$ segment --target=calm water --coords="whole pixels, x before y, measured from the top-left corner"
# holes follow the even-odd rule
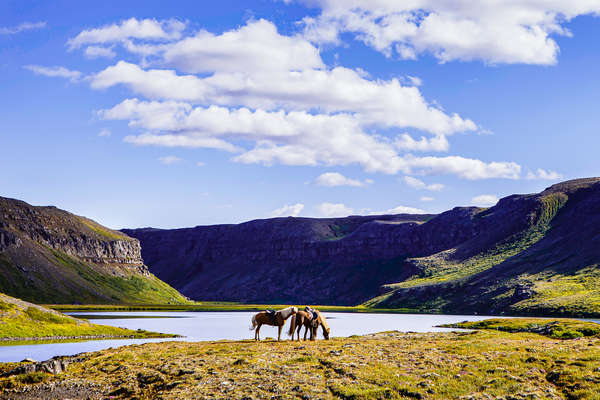
[[[0,362],[20,361],[25,358],[32,358],[36,360],[45,360],[57,355],[68,355],[126,345],[169,340],[193,341],[254,339],[254,332],[249,330],[250,322],[253,312],[89,312],[91,313],[75,313],[96,323],[134,329],[143,329],[157,332],[179,334],[185,338],[171,339],[100,340],[66,343],[37,344],[0,346]],[[434,327],[437,325],[458,322],[466,320],[473,321],[491,318],[484,316],[429,315],[405,314],[328,313],[324,313],[330,326],[332,336],[344,336],[359,335],[391,330],[421,332],[449,331],[448,329]],[[264,325],[261,329],[261,338],[277,337],[277,328]],[[323,338],[320,329],[318,338]],[[288,321],[284,329],[290,327]],[[282,339],[289,336],[282,334]]]

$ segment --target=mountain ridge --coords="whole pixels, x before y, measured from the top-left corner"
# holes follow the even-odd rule
[[[491,208],[457,207],[437,215],[358,216],[324,219],[296,218],[291,217],[249,221],[238,225],[201,226],[174,230],[138,229],[122,231],[141,240],[143,256],[152,271],[188,296],[200,300],[223,300],[267,303],[281,301],[302,303],[352,305],[365,302],[372,307],[411,308],[426,312],[554,313],[561,315],[600,315],[600,292],[598,305],[586,307],[575,306],[564,299],[566,305],[546,304],[550,289],[544,287],[536,278],[527,279],[521,276],[529,271],[544,271],[549,258],[537,255],[539,264],[524,266],[523,261],[535,251],[549,252],[551,242],[563,243],[560,252],[551,256],[556,262],[578,245],[589,260],[579,259],[579,263],[564,267],[579,272],[584,264],[595,273],[596,262],[600,262],[600,251],[593,246],[598,238],[596,226],[600,226],[600,178],[585,178],[554,184],[540,193],[508,195]],[[573,241],[575,226],[586,226],[579,244]],[[558,283],[567,278],[557,275]]]

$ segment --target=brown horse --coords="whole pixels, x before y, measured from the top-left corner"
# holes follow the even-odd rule
[[[291,317],[290,328],[288,333],[294,341],[294,334],[297,328],[297,332],[298,342],[300,339],[300,332],[303,326],[305,327],[304,335],[303,340],[306,340],[307,332],[311,332],[310,340],[314,340],[313,334],[314,330],[312,326],[312,315],[305,311],[299,311]]]
[[[324,315],[318,310],[313,310],[317,313],[317,318],[313,318],[311,321],[312,330],[311,335],[311,340],[317,339],[317,331],[319,326],[321,326],[323,335],[326,340],[329,340],[330,332],[330,328],[327,323]]]
[[[277,311],[274,316],[269,315],[268,311],[262,311],[254,315],[251,320],[252,324],[249,330],[255,330],[255,340],[260,340],[259,332],[262,325],[269,325],[278,327],[278,341],[280,340],[281,332],[286,320],[291,316],[297,313],[298,309],[295,307],[289,307],[284,309]]]

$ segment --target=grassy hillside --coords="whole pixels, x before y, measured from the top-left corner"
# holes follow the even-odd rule
[[[8,396],[26,388],[28,394],[42,398],[58,393],[67,398],[106,398],[173,399],[196,398],[250,399],[440,399],[600,399],[600,374],[597,369],[600,358],[600,338],[586,337],[575,340],[559,340],[532,333],[512,333],[494,330],[483,330],[474,332],[416,334],[391,332],[314,342],[266,341],[258,343],[251,341],[200,343],[166,342],[123,347],[80,355],[61,375],[40,374],[33,376],[25,374],[0,377],[0,386]],[[0,372],[12,369],[15,365],[0,365]]]
[[[114,337],[132,337],[136,338],[149,337],[171,337],[167,335],[143,331],[134,331],[115,327],[93,324],[87,321],[74,318],[46,308],[11,297],[0,293],[0,340],[14,340],[26,338],[59,338]]]
[[[120,232],[111,230],[87,218],[74,215],[54,207],[35,207],[17,200],[0,198],[0,291],[19,298],[37,303],[54,304],[186,304],[190,303],[179,292],[149,273],[141,258],[139,242]]]
[[[512,205],[507,201],[477,214],[474,218],[485,219],[500,213],[509,214],[517,201],[531,204],[526,226],[509,235],[498,237],[482,246],[481,239],[477,237],[458,246],[429,256],[407,260],[418,272],[407,280],[384,285],[386,292],[364,304],[370,307],[406,307],[428,312],[453,312],[505,313],[528,315],[600,316],[600,237],[597,230],[600,225],[600,184],[598,179],[585,179],[555,185],[538,195],[511,199]],[[480,236],[490,235],[484,230]]]

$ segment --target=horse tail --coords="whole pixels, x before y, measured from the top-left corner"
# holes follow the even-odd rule
[[[288,330],[288,335],[293,337],[296,326],[296,316],[294,313],[291,318],[289,332]]]
[[[257,325],[256,316],[257,315],[254,315],[251,320],[252,325],[251,325],[249,329],[251,330],[251,331],[255,329]]]

